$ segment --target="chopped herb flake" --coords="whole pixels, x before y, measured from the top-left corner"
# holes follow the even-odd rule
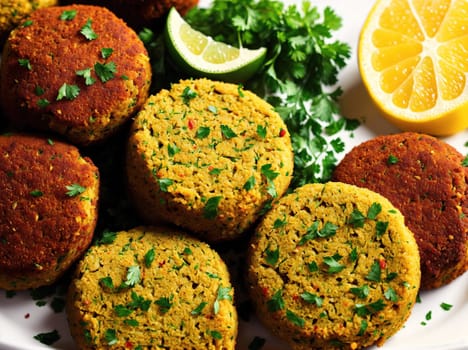
[[[153,262],[155,258],[155,252],[154,248],[150,248],[146,253],[144,257],[145,265],[148,269],[150,267]]]
[[[200,315],[205,307],[206,307],[207,303],[208,302],[201,302],[196,308],[191,311],[191,314],[194,315]]]
[[[71,10],[64,10],[61,14],[59,18],[60,18],[60,20],[68,21],[72,20],[76,17],[77,11],[73,9]]]
[[[110,57],[112,54],[114,50],[112,49],[114,48],[102,48],[101,50],[101,54],[102,58],[106,59]]]
[[[169,297],[162,297],[156,300],[155,303],[156,304],[159,306],[159,310],[162,314],[166,314],[169,311],[173,304],[172,301],[174,296],[172,295]]]
[[[238,135],[228,126],[226,125],[222,125],[220,126],[222,135],[227,139],[230,139],[235,137]]]
[[[381,269],[380,262],[378,261],[374,261],[368,274],[366,277],[367,280],[375,282],[380,282],[381,280]]]
[[[27,70],[32,70],[32,67],[30,62],[29,59],[18,59],[18,62],[20,66],[29,69]]]
[[[219,204],[221,201],[223,197],[221,196],[214,196],[216,197],[212,197],[207,200],[203,209],[203,214],[204,218],[209,219],[213,219],[217,217]]]
[[[67,196],[72,197],[78,196],[84,192],[85,192],[86,188],[78,184],[74,183],[74,184],[66,186],[67,192],[66,191]]]
[[[116,64],[113,62],[104,63],[96,62],[94,66],[94,69],[96,74],[100,80],[104,83],[114,78],[117,70]]]
[[[58,331],[56,330],[52,330],[54,331],[44,333],[40,333],[34,336],[33,338],[37,340],[41,343],[47,345],[51,345],[60,340],[60,336]]]
[[[269,312],[275,312],[284,309],[285,305],[284,301],[282,297],[282,292],[283,291],[280,290],[276,291],[272,297],[272,298],[267,301],[267,308]]]
[[[301,318],[296,314],[290,310],[288,310],[290,309],[286,310],[286,318],[292,323],[297,326],[302,328],[305,324],[305,320]]]
[[[94,31],[92,28],[92,20],[89,18],[88,18],[84,26],[81,28],[80,33],[88,40],[94,40],[98,38],[98,36]]]
[[[91,76],[91,68],[86,68],[82,70],[77,70],[76,73],[79,76],[83,77],[85,79],[85,83],[88,87],[89,86],[94,84],[96,80]]]
[[[196,98],[198,96],[196,92],[189,87],[188,86],[184,88],[184,89],[181,96],[183,100],[184,104],[188,105],[192,99]]]
[[[75,99],[79,94],[80,90],[78,86],[74,85],[70,85],[65,83],[59,88],[58,94],[56,98],[57,101],[64,99],[71,100]]]

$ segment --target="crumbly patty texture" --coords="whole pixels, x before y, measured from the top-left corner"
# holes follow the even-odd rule
[[[262,210],[285,192],[289,185],[293,169],[293,156],[289,134],[281,118],[270,105],[252,93],[232,84],[200,79],[182,81],[172,86],[171,90],[163,90],[156,95],[150,97],[135,119],[128,144],[127,159],[127,175],[130,193],[136,208],[143,218],[150,223],[166,220],[190,230],[202,238],[211,241],[220,241],[238,237],[256,222]]]
[[[79,145],[87,145],[104,139],[117,131],[141,106],[147,98],[151,79],[151,69],[146,49],[136,33],[110,11],[104,7],[81,5],[53,6],[36,10],[11,33],[5,45],[1,66],[0,93],[2,107],[8,119],[17,127],[25,127],[56,132],[64,136],[70,141]]]
[[[59,2],[56,0],[5,0],[0,3],[0,47],[12,29],[14,29],[17,25],[23,21],[23,19],[35,10],[39,8],[51,6],[55,5]]]
[[[333,175],[334,180],[368,188],[385,196],[404,214],[407,225],[414,234],[420,249],[422,277],[421,288],[426,289],[436,288],[448,283],[465,272],[468,267],[468,212],[467,199],[468,192],[467,179],[468,169],[462,165],[463,157],[456,149],[434,137],[417,133],[408,132],[396,134],[380,136],[359,145],[350,151],[338,165]]]
[[[0,190],[2,194],[0,205],[0,288],[8,290],[18,290],[37,287],[53,283],[80,257],[88,247],[92,239],[97,219],[97,205],[99,194],[99,177],[98,170],[90,159],[81,156],[77,148],[67,144],[37,136],[23,135],[0,136]]]
[[[386,199],[373,191],[342,183],[330,182],[325,184],[308,184],[283,197],[263,219],[252,238],[249,251],[248,274],[249,290],[259,318],[274,333],[288,341],[294,349],[354,349],[366,347],[374,344],[381,345],[401,328],[410,314],[419,290],[420,276],[418,248],[413,235],[405,225],[402,214]]]
[[[80,349],[152,349],[156,348],[173,349],[213,349],[234,350],[237,336],[237,315],[233,300],[234,294],[227,267],[216,252],[206,244],[174,228],[159,226],[155,227],[139,227],[118,233],[112,243],[93,246],[79,264],[69,290],[67,301],[67,312],[71,333]]]

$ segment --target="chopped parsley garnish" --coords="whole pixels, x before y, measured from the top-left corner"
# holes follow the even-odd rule
[[[86,68],[82,70],[77,70],[76,73],[79,76],[83,77],[85,80],[85,84],[88,86],[93,85],[95,82],[96,81],[91,75],[92,68]]]
[[[32,70],[32,67],[30,62],[29,59],[20,59],[22,58],[18,59],[18,62],[20,66],[29,69],[27,70]]]
[[[275,312],[284,309],[285,305],[284,301],[282,297],[282,290],[278,290],[273,294],[272,298],[267,301],[267,308],[269,312]]]
[[[123,305],[119,305],[121,304],[114,306],[114,311],[117,316],[120,317],[126,317],[130,315],[133,311],[133,310]]]
[[[145,265],[148,269],[150,267],[153,262],[155,258],[155,251],[153,247],[146,252],[144,257]]]
[[[380,282],[381,280],[381,267],[379,261],[374,261],[369,272],[366,277],[367,280],[375,282]]]
[[[78,86],[76,85],[71,85],[64,83],[59,89],[58,94],[56,98],[57,101],[64,99],[71,100],[75,99],[79,94],[80,90]]]
[[[34,336],[33,338],[37,340],[41,343],[47,345],[51,345],[60,340],[60,335],[58,331],[56,330],[52,330],[54,331],[44,333],[40,333]]]
[[[368,322],[367,321],[363,319],[364,320],[361,320],[360,328],[358,333],[358,337],[359,336],[365,335],[364,334],[368,326]]]
[[[218,314],[220,306],[219,303],[222,300],[227,300],[232,301],[232,297],[230,293],[232,288],[230,287],[222,287],[220,284],[217,291],[217,295],[213,306],[213,310],[214,314]]]
[[[75,184],[68,185],[66,186],[67,192],[66,191],[67,196],[72,197],[78,196],[84,192],[85,192],[86,188],[78,184],[74,183]]]
[[[123,283],[123,287],[132,287],[139,283],[141,279],[141,271],[139,266],[138,265],[134,265],[127,268],[126,280]]]
[[[323,260],[324,264],[328,266],[327,272],[331,274],[336,273],[337,273],[343,270],[346,266],[339,263],[339,260],[341,260],[342,256],[338,254],[334,254],[336,255],[324,257]]]
[[[33,23],[33,21],[29,19],[25,21],[21,26],[23,28],[31,26]]]
[[[213,197],[212,197],[207,200],[203,209],[203,214],[204,218],[209,219],[213,219],[217,217],[219,204],[221,201],[223,197],[221,196],[215,196]]]
[[[379,238],[386,232],[389,225],[389,222],[383,221],[377,221],[376,224],[376,236]]]
[[[389,155],[387,159],[387,163],[390,165],[398,164],[399,160],[396,156],[392,155]]]
[[[117,72],[116,64],[113,62],[104,63],[96,62],[94,66],[94,69],[96,74],[100,80],[104,83],[114,78],[115,76],[116,70]]]
[[[279,257],[280,251],[278,246],[275,250],[271,250],[270,248],[270,244],[269,244],[266,249],[265,252],[265,261],[271,266],[275,266],[277,263],[279,259]]]
[[[200,315],[208,303],[203,301],[203,302],[200,303],[196,308],[191,311],[191,314],[194,315]]]
[[[38,85],[36,86],[34,91],[36,96],[40,96],[44,94],[45,91],[44,90],[41,86]]]
[[[202,126],[198,128],[196,132],[195,137],[199,139],[203,139],[209,136],[210,132],[210,129],[211,128]]]
[[[385,306],[384,300],[380,299],[375,302],[368,304],[356,304],[354,310],[358,316],[363,317],[377,313],[377,312],[382,310]]]
[[[363,213],[358,210],[359,209],[354,209],[349,218],[348,219],[348,224],[355,228],[361,228],[365,225],[364,224],[366,218]]]
[[[61,14],[59,18],[61,19],[59,20],[64,20],[68,21],[72,20],[76,17],[77,11],[73,9],[71,10],[64,10]]]
[[[220,340],[222,339],[222,335],[219,331],[215,330],[208,330],[207,333],[212,337],[215,339]]]
[[[389,287],[384,293],[385,298],[390,301],[395,302],[397,302],[399,298],[396,292],[393,288]]]
[[[461,166],[468,167],[468,155],[466,155],[464,159],[463,159],[461,164],[463,165]]]
[[[257,134],[261,139],[265,139],[267,134],[267,129],[266,127],[261,125],[257,125]]]
[[[247,192],[248,191],[255,187],[256,181],[256,180],[254,176],[250,176],[252,177],[249,177],[243,186],[243,190],[244,188]]]
[[[375,203],[372,203],[368,210],[367,214],[367,218],[371,220],[375,220],[378,214],[381,212],[382,208],[381,204],[379,203],[373,202]]]
[[[37,189],[30,191],[30,195],[34,197],[41,197],[43,196],[43,192],[40,190]]]
[[[115,329],[106,329],[105,334],[104,332],[104,337],[108,345],[115,345],[118,341],[117,337],[117,333]]]
[[[37,104],[39,108],[44,108],[50,105],[50,103],[47,99],[43,98],[37,101]]]
[[[159,306],[159,310],[162,314],[166,314],[169,311],[173,304],[172,302],[174,295],[169,296],[171,297],[162,297],[156,300],[155,303],[155,304]]]
[[[220,126],[222,135],[227,139],[230,139],[235,137],[238,135],[228,126],[226,125],[222,125]]]
[[[183,100],[184,104],[188,105],[190,101],[198,96],[196,92],[189,87],[188,86],[184,88],[184,89],[181,96]]]
[[[172,185],[175,182],[171,179],[165,178],[159,178],[161,179],[157,179],[158,184],[160,189],[160,191],[164,192],[168,192],[168,187]]]
[[[102,58],[106,59],[110,57],[112,54],[114,50],[113,48],[102,48],[101,50],[101,54]]]
[[[286,309],[286,318],[292,323],[297,326],[302,328],[305,324],[305,320],[301,318],[295,313],[292,311],[288,309],[287,311]]]
[[[321,307],[323,304],[323,299],[317,295],[309,292],[305,292],[301,294],[300,295],[301,299],[311,304],[315,304],[316,306]]]
[[[453,305],[443,302],[440,305],[441,308],[445,311],[449,311],[453,306]]]
[[[361,287],[356,287],[350,288],[350,292],[355,295],[359,298],[364,299],[368,297],[370,290],[369,286],[368,285],[364,285]]]
[[[80,33],[88,40],[94,40],[98,38],[98,36],[94,31],[92,28],[92,20],[89,18],[88,18],[84,26],[81,28]]]
[[[100,238],[96,241],[96,244],[100,245],[103,244],[112,244],[115,240],[117,236],[117,233],[113,231],[108,231],[110,230],[105,229],[102,234]]]

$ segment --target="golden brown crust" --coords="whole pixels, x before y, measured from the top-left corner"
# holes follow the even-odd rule
[[[58,132],[76,144],[87,144],[101,140],[113,133],[140,107],[147,98],[151,76],[151,69],[146,49],[134,31],[107,9],[95,6],[73,5],[64,7],[49,7],[35,11],[28,20],[29,24],[13,31],[7,41],[3,55],[1,71],[1,94],[2,106],[6,115],[15,125],[31,127]],[[96,72],[96,64],[114,64],[116,69],[108,81],[102,82]],[[59,97],[59,92],[63,84],[79,87],[79,92],[76,98]],[[87,85],[84,77],[76,73],[90,68],[94,83]],[[94,39],[88,39],[82,34],[83,27],[89,27],[98,36]],[[63,12],[75,10],[77,14],[69,20],[60,18]],[[114,50],[107,58],[103,57],[101,50],[107,48]]]
[[[89,158],[83,158],[75,147],[64,143],[36,136],[19,135],[0,136],[0,190],[3,196],[0,205],[0,288],[9,289],[22,289],[31,288],[52,283],[81,255],[91,242],[97,218],[97,207],[99,187],[98,170]],[[84,192],[76,195],[70,195],[68,187],[76,184],[84,188]]]
[[[421,255],[422,281],[422,289],[436,288],[448,283],[466,271],[468,259],[468,222],[466,201],[467,189],[467,171],[461,164],[464,157],[451,146],[432,136],[408,132],[399,134],[380,136],[359,145],[349,152],[337,167],[332,179],[371,189],[385,196],[403,213],[408,226],[416,236]]]

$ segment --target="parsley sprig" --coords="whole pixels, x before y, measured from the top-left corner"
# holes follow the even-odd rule
[[[307,0],[304,0],[300,9],[295,5],[285,6],[283,2],[278,0],[238,0],[227,2],[223,0],[214,0],[208,8],[194,8],[187,14],[186,19],[194,28],[223,42],[233,45],[254,48],[265,46],[268,50],[267,58],[262,68],[245,86],[270,102],[280,114],[285,122],[291,135],[295,156],[295,169],[292,187],[312,182],[322,182],[329,179],[337,161],[337,155],[345,150],[343,141],[339,137],[340,132],[354,130],[359,122],[347,120],[340,115],[338,99],[342,92],[340,87],[335,87],[338,74],[350,56],[350,48],[348,44],[332,39],[334,32],[342,26],[341,18],[330,8],[326,7],[322,13]]]

